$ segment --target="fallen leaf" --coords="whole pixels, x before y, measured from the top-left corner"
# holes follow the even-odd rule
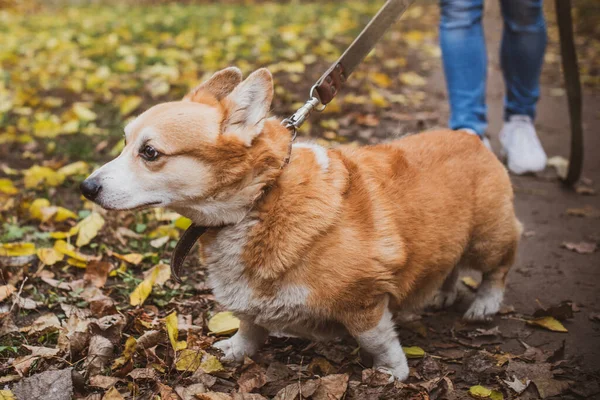
[[[588,218],[599,218],[600,216],[600,210],[594,207],[588,205],[582,208],[570,208],[566,210],[567,215],[572,216]]]
[[[161,270],[157,268],[153,268],[151,272],[134,290],[130,295],[130,304],[133,306],[137,306],[142,305],[151,293],[154,285],[158,277],[161,272]]]
[[[99,375],[97,375],[90,378],[89,383],[90,386],[105,389],[109,389],[117,384],[121,379],[114,377]]]
[[[28,373],[30,369],[32,364],[41,358],[51,358],[57,356],[60,350],[46,347],[41,347],[24,345],[25,348],[32,352],[31,354],[16,358],[12,365],[14,369],[18,372],[20,376],[24,376]]]
[[[83,161],[77,161],[64,166],[58,169],[58,173],[63,175],[66,177],[74,175],[87,175],[90,169],[89,165]]]
[[[96,212],[92,212],[91,214],[78,223],[79,228],[78,235],[76,242],[76,247],[81,247],[89,244],[91,240],[95,237],[102,228],[105,222],[102,216]]]
[[[178,341],[178,324],[177,313],[174,311],[165,318],[165,322],[168,335],[171,344],[174,351],[182,350],[187,347],[187,343],[184,341]]]
[[[137,343],[136,339],[132,335],[126,339],[125,347],[121,356],[115,359],[111,367],[112,371],[122,368],[126,363],[130,361],[135,351]]]
[[[16,290],[15,286],[11,285],[12,284],[8,284],[6,285],[0,286],[0,302],[1,302],[10,297]]]
[[[135,380],[151,380],[155,381],[157,379],[157,375],[156,370],[155,370],[151,368],[135,368],[127,375],[130,377]]]
[[[18,193],[18,189],[16,188],[11,180],[6,178],[1,178],[0,181],[0,192],[5,194],[12,195],[16,194]]]
[[[407,358],[411,359],[412,358],[423,358],[425,355],[425,351],[421,348],[417,346],[412,346],[410,347],[403,347],[403,349]]]
[[[76,251],[74,246],[68,243],[63,240],[57,240],[55,243],[53,248],[57,251],[67,256],[79,261],[83,262],[87,262],[89,259],[89,257],[81,253]]]
[[[144,278],[148,278],[150,276],[155,274],[154,285],[162,286],[170,279],[171,275],[171,270],[169,265],[165,264],[157,264],[157,265],[148,270],[144,272]]]
[[[483,398],[488,398],[492,395],[492,390],[480,385],[471,386],[468,392],[471,396],[478,399]]]
[[[247,393],[251,392],[262,387],[267,383],[267,379],[265,370],[259,365],[255,363],[252,363],[244,370],[238,379],[237,382],[240,392]]]
[[[556,171],[558,176],[563,179],[566,178],[568,172],[569,162],[568,160],[563,157],[559,156],[553,156],[547,160],[547,165],[555,168]]]
[[[513,375],[512,380],[503,380],[504,383],[511,389],[518,394],[522,393],[526,390],[529,385],[531,381],[526,379],[525,383],[522,382],[517,378]]]
[[[400,74],[400,81],[406,85],[413,86],[424,86],[426,83],[426,79],[416,73],[411,71],[412,72],[408,72]]]
[[[108,361],[112,356],[114,346],[109,339],[99,335],[94,335],[90,340],[87,357],[85,363],[87,374],[90,377],[96,375],[102,371]]]
[[[95,120],[98,116],[86,106],[86,104],[77,102],[79,103],[74,103],[72,107],[72,110],[79,119],[79,120],[87,122]]]
[[[320,384],[315,391],[312,396],[312,400],[338,400],[342,399],[347,389],[349,377],[348,374],[337,374],[335,375],[329,375],[324,377],[320,379]]]
[[[41,248],[37,250],[37,255],[41,262],[45,265],[51,266],[55,264],[55,263],[64,259],[64,254],[59,252],[53,248]]]
[[[590,254],[595,252],[597,248],[597,244],[592,242],[588,242],[582,241],[583,242],[575,243],[567,242],[563,242],[562,246],[567,249],[576,252],[580,254]]]
[[[125,400],[124,398],[114,386],[113,386],[106,392],[102,398],[102,400]]]
[[[41,333],[58,330],[61,326],[60,322],[55,314],[51,313],[47,313],[42,315],[35,319],[31,325],[21,328],[19,331],[29,333],[27,334]]]
[[[210,332],[216,335],[227,335],[236,332],[239,328],[240,320],[231,312],[228,311],[224,312],[220,312],[214,315],[208,322],[208,328]]]
[[[15,400],[14,394],[13,394],[11,390],[0,390],[0,400]]]
[[[212,355],[208,355],[202,362],[200,366],[200,367],[204,372],[209,374],[211,373],[223,371],[224,369],[221,363],[218,358]]]
[[[216,392],[208,392],[204,393],[200,393],[195,396],[199,400],[232,400],[232,398],[229,394]]]
[[[542,399],[549,397],[556,396],[560,394],[567,389],[571,384],[567,381],[563,381],[554,379],[554,375],[552,371],[552,364],[548,363],[534,363],[532,364],[511,360],[506,371],[507,375],[515,377],[520,380],[525,382],[529,380],[535,385]]]
[[[103,287],[107,280],[109,271],[112,267],[112,264],[108,262],[98,261],[92,261],[87,265],[83,280],[89,282],[93,285],[99,288]]]
[[[64,175],[48,167],[44,167],[35,165],[30,168],[24,171],[24,180],[25,188],[36,188],[41,189],[37,186],[44,184],[50,187],[54,187],[58,186],[63,183],[65,179]]]
[[[479,282],[476,281],[476,280],[469,276],[466,276],[461,279],[462,283],[466,285],[470,289],[476,291],[479,286]]]
[[[15,243],[0,243],[0,256],[8,257],[12,257],[29,256],[36,254],[36,249],[34,243],[24,242],[19,242]]]
[[[136,253],[132,253],[124,255],[121,255],[117,253],[112,253],[113,256],[119,259],[127,262],[131,264],[136,265],[140,264],[144,257],[142,254]]]
[[[561,332],[565,333],[569,331],[559,322],[559,321],[552,317],[546,316],[548,317],[542,317],[527,321],[528,324],[541,327],[551,331],[557,332]]]
[[[195,372],[200,366],[202,361],[203,353],[202,351],[198,350],[182,349],[177,357],[176,364],[176,369],[179,371],[191,372]]]
[[[142,102],[142,98],[138,96],[125,96],[119,105],[119,109],[122,117],[124,117],[128,115],[132,112],[136,110]]]
[[[198,383],[187,386],[188,387],[178,386],[175,389],[175,390],[182,400],[196,400],[198,394],[205,393],[206,391],[205,385],[201,383]]]

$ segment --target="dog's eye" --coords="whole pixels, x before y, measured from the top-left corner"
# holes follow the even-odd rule
[[[160,154],[155,148],[149,145],[144,145],[140,151],[140,155],[147,161],[153,161],[157,159]]]

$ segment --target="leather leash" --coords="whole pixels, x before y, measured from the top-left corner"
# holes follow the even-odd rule
[[[288,164],[291,156],[292,146],[297,134],[297,130],[304,122],[313,110],[323,111],[328,103],[332,101],[355,68],[360,64],[387,30],[406,10],[414,0],[388,0],[337,61],[322,75],[312,87],[309,94],[309,100],[291,116],[282,121],[282,124],[292,132],[288,153],[282,164],[282,169]],[[193,224],[183,233],[172,254],[171,261],[171,275],[174,280],[181,284],[180,272],[184,261],[196,242],[209,228]],[[261,197],[263,197],[269,188],[266,188]]]
[[[571,0],[556,0],[555,4],[557,20],[559,31],[562,64],[563,66],[563,73],[567,95],[571,130],[571,143],[570,158],[567,176],[562,180],[566,185],[573,185],[578,181],[581,175],[583,164],[583,152],[584,144],[582,122],[582,101],[580,79],[578,67],[577,56],[574,43],[573,26],[571,8]]]

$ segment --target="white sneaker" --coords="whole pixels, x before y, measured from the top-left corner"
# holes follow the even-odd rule
[[[499,137],[502,147],[503,152],[506,156],[508,169],[515,174],[522,174],[543,171],[546,165],[547,157],[545,152],[537,136],[534,126],[530,117],[525,115],[514,115],[504,124]]]
[[[493,150],[491,146],[491,142],[489,140],[487,136],[482,136],[481,139],[483,143],[486,148],[493,152]],[[475,130],[468,128],[461,128],[460,131],[463,131],[472,135],[474,135],[479,136]]]

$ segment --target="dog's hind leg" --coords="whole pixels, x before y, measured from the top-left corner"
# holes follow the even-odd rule
[[[449,307],[453,305],[457,298],[458,292],[457,283],[460,269],[457,264],[446,278],[439,291],[435,295],[432,302],[432,306],[436,309],[443,309]]]
[[[503,299],[507,275],[515,260],[518,242],[522,229],[521,224],[515,219],[514,231],[512,232],[512,238],[505,236],[506,240],[493,243],[492,249],[484,245],[482,249],[487,248],[487,255],[480,254],[479,259],[481,263],[478,268],[482,273],[482,280],[477,292],[475,299],[464,315],[464,319],[474,321],[489,319],[500,310]]]

